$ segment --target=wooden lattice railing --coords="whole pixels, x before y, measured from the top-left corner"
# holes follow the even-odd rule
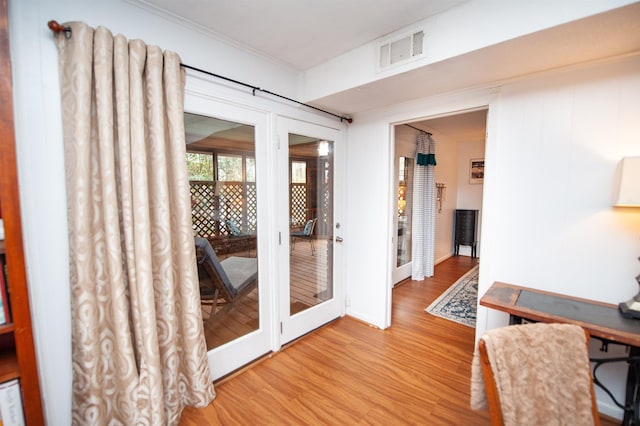
[[[227,236],[228,232],[224,222],[231,219],[243,233],[255,233],[257,224],[257,200],[255,183],[240,183],[220,182],[217,197],[216,193],[216,183],[209,181],[191,181],[190,185],[192,200],[192,211],[193,229],[199,236],[206,237]]]
[[[291,184],[290,203],[291,207],[290,218],[292,227],[296,227],[303,226],[309,218],[307,218],[307,191],[306,184],[295,184]]]
[[[190,186],[192,201],[192,219],[194,232],[198,235],[204,237],[209,237],[221,235],[221,231],[217,213],[217,205],[215,197],[215,182],[191,181]]]
[[[255,183],[227,182],[219,182],[218,194],[216,197],[216,183],[209,181],[190,181],[190,187],[192,199],[192,216],[194,233],[203,237],[213,237],[230,235],[225,225],[225,220],[232,220],[243,233],[255,233],[257,226],[257,196]],[[297,227],[302,226],[317,213],[309,210],[307,203],[307,189],[305,184],[291,184],[291,226]],[[320,210],[319,225],[326,223],[329,219],[326,212],[331,209],[324,207],[331,204],[326,193],[322,201],[324,206]]]

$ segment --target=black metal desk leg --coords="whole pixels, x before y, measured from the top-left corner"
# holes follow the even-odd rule
[[[640,362],[638,356],[640,356],[640,348],[631,346],[630,349],[628,370],[625,397],[625,405],[624,416],[622,424],[624,426],[640,426],[640,396],[639,392],[640,378]]]

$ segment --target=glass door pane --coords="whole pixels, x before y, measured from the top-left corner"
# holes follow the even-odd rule
[[[333,245],[333,142],[289,133],[290,185],[289,193],[290,213],[290,267],[289,316],[294,315],[333,298],[333,273],[332,269]]]
[[[412,196],[413,188],[412,184],[413,178],[413,159],[406,157],[399,157],[398,166],[398,186],[397,191],[398,195],[397,208],[398,221],[397,222],[397,256],[396,267],[400,267],[411,261],[412,257],[411,246],[412,242],[411,238]]]
[[[278,133],[280,141],[288,141],[279,149],[278,183],[278,225],[282,239],[279,249],[279,280],[280,344],[286,343],[344,314],[344,293],[342,279],[342,255],[344,230],[341,225],[343,192],[340,184],[343,174],[344,147],[341,130],[283,117],[278,117]]]
[[[187,144],[187,159],[192,200],[192,218],[196,241],[201,300],[207,349],[210,350],[237,339],[260,328],[258,280],[256,164],[254,126],[193,114],[185,113],[185,128]]]

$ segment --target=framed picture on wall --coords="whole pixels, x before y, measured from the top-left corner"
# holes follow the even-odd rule
[[[470,165],[469,184],[479,184],[483,183],[484,177],[484,163],[485,163],[484,159],[470,159]]]

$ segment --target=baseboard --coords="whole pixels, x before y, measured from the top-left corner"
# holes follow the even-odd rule
[[[616,405],[610,402],[597,401],[598,409],[599,413],[616,421],[622,421],[624,415],[624,411]]]
[[[367,325],[381,329],[387,328],[380,324],[372,318],[367,315],[360,312],[354,310],[348,307],[346,310],[346,315],[361,322],[366,323]]]

